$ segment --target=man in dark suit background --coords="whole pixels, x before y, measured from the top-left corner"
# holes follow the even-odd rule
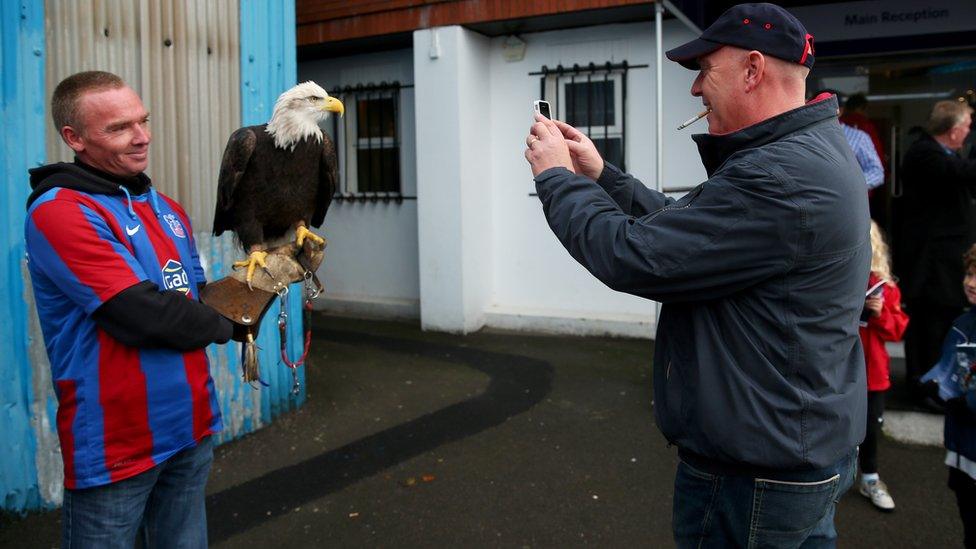
[[[960,282],[964,274],[961,256],[976,240],[976,161],[964,158],[958,153],[970,131],[973,110],[967,103],[948,100],[934,104],[924,132],[908,149],[903,158],[902,176],[905,190],[899,206],[902,238],[897,253],[897,273],[900,277],[907,309],[912,319],[905,336],[906,368],[908,386],[921,401],[922,396],[918,389],[918,379],[938,361],[942,342],[953,321],[967,305]]]

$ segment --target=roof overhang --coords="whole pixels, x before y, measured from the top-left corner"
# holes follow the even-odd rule
[[[653,17],[653,0],[565,0],[561,2],[542,0],[529,0],[519,3],[500,0],[477,2],[458,0],[430,0],[426,1],[390,0],[363,5],[351,2],[345,7],[335,8],[334,3],[321,0],[299,0],[297,7],[297,42],[300,58],[330,56],[411,46],[413,30],[450,25],[461,25],[488,36],[498,36],[586,26],[639,21],[650,21]]]

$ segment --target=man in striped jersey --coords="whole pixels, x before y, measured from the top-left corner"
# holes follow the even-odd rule
[[[47,165],[30,171],[31,186],[25,230],[30,275],[58,399],[57,425],[64,465],[63,541],[65,547],[132,547],[139,531],[153,547],[206,547],[207,539],[204,492],[212,458],[211,436],[223,427],[204,348],[211,343],[224,343],[235,335],[235,325],[198,301],[199,290],[206,284],[187,214],[177,202],[157,192],[145,172],[151,138],[147,113],[139,96],[116,75],[92,70],[63,79],[54,91],[51,107],[55,128],[76,156],[73,162]]]

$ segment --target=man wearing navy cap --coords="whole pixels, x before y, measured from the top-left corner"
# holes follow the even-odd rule
[[[862,174],[838,123],[836,97],[823,95],[805,104],[805,79],[814,61],[814,39],[796,18],[773,4],[742,4],[729,9],[697,39],[666,53],[670,59],[699,72],[690,91],[708,108],[708,133],[694,136],[709,179],[675,202],[602,160],[591,140],[570,125],[537,117],[526,140],[528,159],[549,226],[574,258],[611,288],[662,302],[654,356],[654,408],[658,426],[681,458],[675,478],[673,531],[678,547],[806,547],[835,545],[834,505],[853,482],[856,447],[865,434],[866,393],[864,361],[857,325],[870,265],[868,202]]]

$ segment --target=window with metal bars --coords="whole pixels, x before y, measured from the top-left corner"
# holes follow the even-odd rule
[[[338,98],[347,106],[344,118],[331,117],[331,132],[336,144],[339,161],[340,182],[336,197],[340,200],[402,199],[402,184],[400,154],[400,90],[407,87],[397,82],[389,83],[383,82],[377,85],[373,84],[350,86],[330,91],[330,95]]]
[[[529,75],[541,75],[540,84],[542,98],[550,102],[555,116],[583,132],[592,140],[604,159],[626,171],[626,107],[627,73],[630,68],[646,67],[648,65],[629,65],[625,61],[619,64],[606,63],[600,66],[594,63],[583,66],[577,64],[570,67],[559,66],[552,68],[543,65],[542,70]]]

